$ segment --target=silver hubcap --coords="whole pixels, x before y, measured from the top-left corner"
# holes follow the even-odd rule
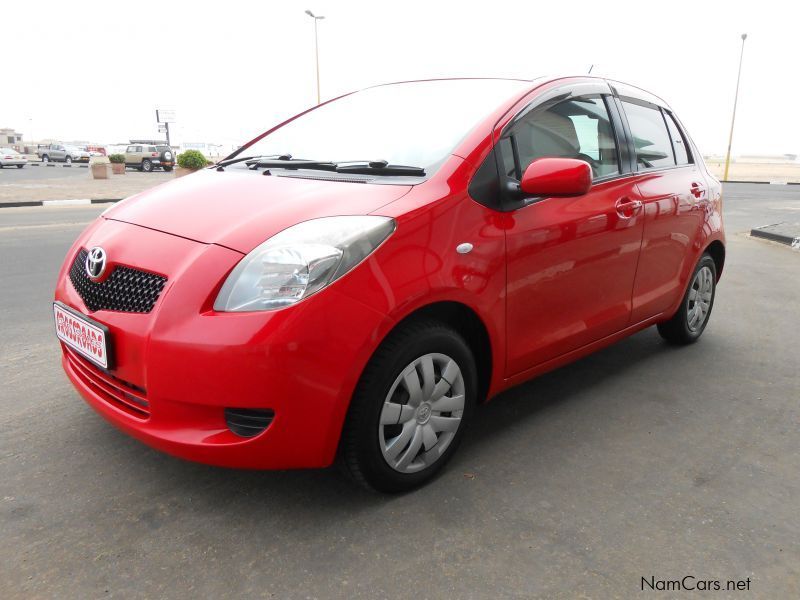
[[[380,449],[387,464],[397,471],[407,473],[419,471],[431,465],[439,459],[453,440],[461,422],[465,401],[465,389],[463,376],[457,363],[451,357],[433,352],[416,359],[405,368],[394,382],[386,398],[380,415],[379,432]]]
[[[697,331],[702,327],[706,320],[711,306],[713,291],[713,274],[710,268],[706,266],[700,269],[695,276],[689,291],[687,302],[687,322],[689,330],[693,332]]]

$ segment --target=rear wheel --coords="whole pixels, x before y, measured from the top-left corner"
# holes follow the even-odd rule
[[[456,451],[476,401],[477,383],[475,362],[468,345],[457,332],[434,320],[405,325],[391,334],[375,353],[365,370],[355,392],[342,436],[341,459],[344,466],[355,481],[367,487],[386,492],[402,492],[418,487],[435,476]]]
[[[141,164],[141,169],[146,172],[150,172],[153,170],[153,166],[151,161],[147,159],[144,159]]]
[[[18,169],[22,169],[24,166],[23,164],[20,164],[16,165]]]
[[[173,169],[173,167],[163,167],[163,170],[166,172],[171,172]]]
[[[709,320],[714,301],[717,277],[715,264],[710,255],[704,254],[696,266],[691,278],[690,283],[678,310],[671,319],[657,325],[659,334],[670,343],[678,345],[685,345],[695,342],[702,334]]]

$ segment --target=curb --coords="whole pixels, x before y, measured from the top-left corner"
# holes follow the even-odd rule
[[[121,198],[109,198],[107,199],[63,199],[53,200],[31,201],[22,201],[16,202],[0,203],[0,208],[15,208],[24,207],[47,206],[62,206],[83,205],[98,204],[115,203],[123,199]]]
[[[36,162],[29,162],[24,166],[29,167],[39,167],[43,166],[48,167],[54,167],[59,166],[52,162],[48,163]],[[69,168],[73,167],[80,168],[88,168],[90,164],[76,164],[74,163],[70,165],[66,164],[60,164],[61,168]]]
[[[775,185],[800,185],[800,182],[791,182],[769,181],[742,181],[744,180],[727,181],[721,180],[721,184],[752,184]]]
[[[795,248],[800,249],[800,235],[796,236],[784,231],[776,230],[780,225],[784,225],[784,223],[779,223],[751,229],[750,233],[751,237],[764,239],[786,245]],[[795,232],[800,233],[800,231],[795,230]]]

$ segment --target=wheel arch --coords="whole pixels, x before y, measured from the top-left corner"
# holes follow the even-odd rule
[[[719,240],[714,240],[705,248],[704,252],[709,254],[713,259],[715,264],[717,280],[719,281],[724,265],[726,252],[724,244]]]
[[[493,374],[494,358],[489,333],[485,324],[478,314],[468,305],[455,301],[439,301],[419,307],[394,324],[387,336],[400,327],[414,321],[432,319],[440,322],[450,327],[462,335],[473,353],[478,372],[478,396],[479,402],[486,401],[488,394]]]

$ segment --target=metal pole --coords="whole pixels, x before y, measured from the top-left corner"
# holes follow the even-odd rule
[[[320,103],[320,81],[319,62],[318,41],[318,37],[317,28],[318,18],[314,16],[315,40],[316,71],[317,95],[317,100],[318,106]]]
[[[733,109],[729,139],[727,150],[723,180],[724,181],[728,180],[729,167],[730,161],[732,142],[738,97],[739,88],[743,57],[744,45],[747,35],[746,33],[741,35],[742,42],[740,56],[740,60],[739,64]]]
[[[169,128],[169,124],[167,121],[165,124],[165,130],[167,142],[168,148],[169,146],[170,151],[172,150],[171,146]]]

